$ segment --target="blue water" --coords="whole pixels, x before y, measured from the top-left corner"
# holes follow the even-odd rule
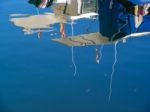
[[[110,101],[108,100],[111,72],[112,74],[112,66],[115,60],[114,59],[115,52],[114,43],[104,46],[102,50],[102,58],[99,65],[95,63],[95,48],[100,48],[100,46],[74,47],[74,58],[77,68],[77,73],[74,77],[74,67],[72,63],[71,47],[68,47],[54,42],[49,39],[54,38],[47,33],[43,34],[41,39],[38,39],[36,34],[34,35],[24,35],[21,28],[14,26],[9,20],[9,15],[15,13],[25,13],[36,14],[35,8],[31,5],[27,4],[27,0],[12,0],[10,1],[6,0],[1,2],[0,7],[0,48],[0,112],[150,112],[150,88],[149,84],[150,80],[150,51],[149,53],[150,45],[150,35],[137,38],[129,38],[126,43],[118,42],[117,46],[117,62],[115,65],[115,70],[112,85],[112,92]],[[74,26],[75,28],[75,35],[87,32],[86,28],[90,24],[90,20],[78,20]],[[93,22],[93,23],[88,30],[88,32],[93,32],[98,31],[98,22]],[[66,25],[66,34],[71,36],[70,25]],[[57,29],[60,26],[57,24],[53,26]]]

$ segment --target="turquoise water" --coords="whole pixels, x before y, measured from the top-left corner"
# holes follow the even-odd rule
[[[53,36],[48,33],[44,33],[41,39],[38,39],[36,34],[32,35],[24,35],[21,28],[14,26],[9,20],[9,15],[15,13],[25,13],[36,14],[35,8],[27,3],[27,1],[16,1],[14,0],[10,1],[6,0],[1,2],[0,7],[1,20],[0,23],[0,64],[0,112],[150,112],[150,88],[149,84],[150,80],[150,51],[149,53],[150,45],[150,40],[149,35],[138,38],[130,38],[124,43],[119,41],[116,47],[117,55],[117,60],[114,71],[112,83],[112,92],[110,101],[109,102],[110,82],[113,64],[115,61],[115,45],[113,44],[103,46],[100,64],[95,64],[95,48],[100,48],[101,46],[74,47],[74,59],[77,69],[77,73],[74,77],[74,67],[72,61],[72,48],[54,42],[50,40]],[[75,35],[90,32],[94,32],[98,31],[98,21],[93,21],[85,19],[76,21],[75,28]],[[70,25],[66,23],[66,34],[71,36]],[[57,29],[59,28],[59,23],[53,26]],[[40,10],[40,12],[49,11],[49,9],[44,10]],[[59,30],[55,32],[58,33]]]

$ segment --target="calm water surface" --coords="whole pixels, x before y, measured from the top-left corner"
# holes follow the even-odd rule
[[[41,39],[38,39],[36,34],[32,35],[24,35],[21,28],[14,26],[9,20],[9,15],[15,13],[36,14],[36,9],[31,5],[27,4],[27,0],[2,0],[0,6],[0,12],[1,16],[0,23],[0,91],[0,112],[150,112],[150,85],[149,87],[150,79],[150,51],[149,53],[150,45],[150,35],[139,38],[130,38],[124,43],[119,41],[116,47],[117,53],[117,61],[115,65],[115,70],[113,75],[112,92],[110,101],[108,101],[110,81],[113,64],[115,61],[115,45],[113,44],[103,46],[102,53],[102,57],[99,64],[95,64],[95,48],[100,48],[100,46],[74,47],[74,59],[77,69],[77,73],[74,77],[74,67],[72,61],[72,53],[71,48],[49,40],[54,37],[48,33],[44,33]],[[98,22],[96,21],[91,24],[91,20],[78,20],[74,26],[75,30],[74,29],[75,35],[87,32],[86,27],[89,27],[88,32],[93,32],[98,31]],[[70,25],[66,23],[66,34],[71,36]],[[59,24],[55,24],[54,26],[59,33]],[[44,10],[40,10],[40,12],[49,11],[49,9]]]

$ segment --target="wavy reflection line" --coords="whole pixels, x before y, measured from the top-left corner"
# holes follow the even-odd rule
[[[102,57],[102,53],[103,45],[101,45],[100,48],[96,48],[95,51],[96,51],[96,55],[95,60],[96,58],[96,62],[98,65],[101,61]]]
[[[74,58],[74,47],[72,45],[71,49],[72,47],[71,52],[72,50],[72,63],[74,67],[74,75],[75,77],[77,72],[77,68]]]
[[[115,70],[115,66],[117,62],[117,47],[118,41],[116,41],[115,44],[115,49],[114,62],[112,66],[112,71],[110,81],[109,92],[109,96],[108,97],[110,102],[112,93],[112,88],[113,78]]]
[[[74,67],[74,76],[76,76],[77,70],[77,68],[74,57],[74,46],[71,47],[72,55],[72,63]],[[74,32],[73,21],[71,23],[72,36],[74,36]]]

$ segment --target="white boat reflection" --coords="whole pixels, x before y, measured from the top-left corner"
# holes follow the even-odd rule
[[[83,35],[68,37],[69,38],[56,38],[51,40],[54,41],[64,44],[68,46],[79,46],[92,45],[96,45],[102,43],[100,44],[104,43],[102,44],[106,43],[105,44],[109,42],[108,38],[107,37],[103,37],[100,33],[96,32],[98,33],[83,34]]]
[[[17,27],[21,27],[23,28],[23,32],[26,34],[32,34],[42,32],[50,32],[54,30],[54,29],[51,28],[52,25],[57,23],[64,22],[66,21],[64,19],[56,18],[54,13],[48,13],[44,14],[37,15],[25,16],[28,14],[14,14],[9,17],[13,17],[9,20],[15,24],[13,25],[19,26]]]
[[[150,35],[150,32],[135,33],[131,34],[119,39],[112,41],[108,39],[109,38],[103,36],[98,32],[96,33],[84,34],[82,35],[69,37],[67,38],[56,38],[51,40],[54,41],[55,41],[68,46],[79,46],[94,45],[101,45],[113,43],[117,41],[121,41],[125,42],[126,40],[126,39],[134,37],[138,37]]]

